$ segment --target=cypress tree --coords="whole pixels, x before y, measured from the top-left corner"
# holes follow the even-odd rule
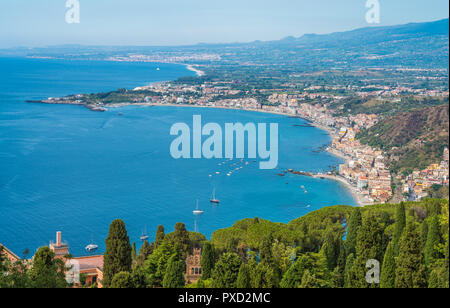
[[[347,288],[351,288],[353,287],[355,278],[353,274],[353,268],[355,260],[355,258],[354,254],[347,255],[345,268],[344,275],[344,287]]]
[[[204,246],[203,247],[201,263],[202,269],[202,279],[205,280],[211,278],[213,267],[214,269],[215,259],[215,251],[213,245],[209,242],[205,242]]]
[[[400,240],[400,249],[398,258],[396,260],[395,285],[396,288],[420,288],[426,286],[425,272],[425,268],[423,264],[423,257],[419,235],[413,223],[407,224],[407,226]]]
[[[380,262],[383,260],[384,252],[383,245],[384,247],[384,236],[382,228],[375,215],[370,215],[363,220],[363,223],[358,232],[356,249],[357,255],[354,266],[355,282],[354,280],[355,286],[363,288],[368,287],[379,287],[375,284],[367,284],[366,277],[367,270],[366,265],[368,260],[374,259]]]
[[[154,244],[150,245],[149,244],[147,240],[146,239],[140,249],[139,254],[139,255],[141,259],[142,263],[146,261],[149,256],[153,253],[154,249]]]
[[[121,272],[131,272],[131,267],[132,259],[131,254],[132,250],[126,228],[125,229],[125,224],[122,220],[118,219],[112,222],[110,226],[108,235],[106,239],[106,251],[104,255],[103,276],[103,285],[106,287],[110,287],[114,275]]]
[[[161,225],[159,225],[156,232],[155,241],[155,247],[158,247],[163,241],[165,237],[165,231],[163,226]]]
[[[212,288],[236,288],[237,284],[237,278],[242,262],[241,258],[237,254],[233,253],[224,253],[219,259],[214,268],[212,275]]]
[[[175,228],[175,230],[173,236],[173,244],[179,248],[181,257],[184,260],[191,251],[191,244],[189,236],[189,232],[186,229],[185,225],[182,223],[176,223]]]
[[[428,223],[425,221],[421,223],[420,228],[420,236],[422,245],[422,249],[425,249],[426,241],[427,241],[428,231]]]
[[[333,271],[337,264],[340,252],[340,245],[339,238],[336,237],[336,233],[333,229],[328,229],[325,234],[325,237],[324,242],[322,248],[326,257],[327,264],[329,271]]]
[[[250,277],[250,272],[248,264],[242,263],[241,267],[240,267],[237,279],[237,288],[245,289],[250,288],[251,288]]]
[[[136,244],[137,243],[133,242],[132,249],[132,261],[135,261],[137,258],[137,251]]]
[[[424,255],[424,261],[427,266],[430,266],[434,261],[440,257],[440,253],[436,250],[436,246],[441,242],[440,229],[439,221],[438,216],[433,216],[430,221],[428,231],[427,238],[425,246]]]
[[[431,272],[428,282],[428,288],[440,288],[439,274],[436,269]]]
[[[304,255],[297,259],[295,263],[290,267],[284,275],[281,281],[280,286],[282,288],[298,288],[301,283],[301,278],[303,277],[305,270],[313,267],[311,259],[308,256]]]
[[[354,208],[351,214],[348,225],[346,240],[346,249],[347,255],[354,254],[356,254],[356,242],[358,231],[362,223],[362,217],[361,212],[359,208]]]
[[[403,202],[398,205],[397,205],[395,217],[395,226],[393,236],[394,252],[397,257],[399,253],[399,242],[406,225],[406,215],[404,203]]]
[[[261,262],[266,262],[264,263],[272,264],[273,262],[272,247],[273,239],[272,235],[267,236],[269,237],[265,237],[260,245],[260,258]]]
[[[166,271],[163,281],[163,287],[166,288],[184,288],[186,283],[183,274],[184,270],[184,266],[182,261],[179,258],[177,254],[174,254],[169,260]]]
[[[311,272],[307,269],[304,274],[301,280],[302,280],[301,285],[300,283],[300,288],[307,289],[316,288],[320,288],[320,285],[315,275],[310,273]]]
[[[393,243],[391,242],[388,246],[384,256],[383,265],[381,270],[380,285],[381,288],[394,288],[395,286],[395,272],[396,268],[395,263],[395,259]]]
[[[447,233],[447,238],[445,246],[445,249],[444,254],[445,252],[444,264],[442,265],[441,276],[441,283],[443,287],[448,288],[449,288],[449,238]]]

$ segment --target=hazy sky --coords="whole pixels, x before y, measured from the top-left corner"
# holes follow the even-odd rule
[[[203,0],[78,0],[80,4],[80,24],[66,24],[66,0],[0,0],[0,47],[27,46],[40,46],[60,44],[131,45],[172,45],[193,44],[201,42],[235,42],[278,39],[288,36],[300,36],[306,33],[325,33],[348,30],[368,26],[365,20],[366,8],[366,0]],[[448,0],[380,0],[381,25],[391,25],[412,22],[429,21],[448,18]]]

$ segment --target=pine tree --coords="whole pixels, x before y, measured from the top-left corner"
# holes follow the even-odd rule
[[[419,235],[414,224],[410,223],[407,226],[400,240],[400,248],[399,255],[396,261],[395,284],[395,288],[420,288],[426,286],[426,281],[425,268],[423,264],[423,257]]]
[[[394,230],[393,237],[394,252],[397,257],[399,253],[399,242],[406,224],[406,217],[405,206],[403,202],[398,205],[396,209],[395,220],[395,226]]]
[[[163,241],[165,237],[165,231],[163,226],[161,225],[159,225],[156,232],[155,241],[155,247],[158,247]]]
[[[201,263],[202,269],[202,279],[205,280],[211,278],[213,267],[214,269],[215,261],[215,251],[213,245],[209,242],[205,242],[204,246],[203,247]]]
[[[237,288],[245,289],[250,288],[251,288],[250,277],[250,272],[248,264],[242,263],[241,267],[240,267],[237,279]]]
[[[184,266],[182,261],[179,258],[177,254],[174,254],[169,260],[163,282],[163,287],[166,288],[184,288],[184,287],[186,283],[183,274],[184,270]]]
[[[383,288],[394,288],[395,286],[395,273],[396,267],[395,262],[394,247],[392,242],[389,244],[385,253],[382,267],[381,272],[380,283],[380,287]]]
[[[103,276],[103,283],[104,287],[109,287],[115,274],[122,272],[131,272],[131,267],[132,259],[131,254],[132,250],[124,221],[118,219],[113,221],[110,226],[108,235],[106,239],[106,251],[104,255]]]
[[[380,262],[383,260],[384,252],[383,245],[384,247],[384,237],[383,230],[375,215],[368,215],[363,221],[363,223],[358,232],[356,249],[357,255],[354,266],[354,271],[355,279],[354,283],[356,287],[362,288],[371,287],[379,287],[375,284],[367,284],[366,277],[367,270],[366,265],[369,260],[376,260]]]
[[[424,255],[424,261],[427,266],[430,266],[434,261],[440,257],[440,253],[436,250],[437,245],[441,242],[440,228],[438,216],[433,216],[430,221],[428,231],[427,238],[425,246]]]
[[[351,214],[348,225],[346,240],[346,249],[347,255],[354,254],[355,256],[356,252],[356,242],[358,231],[362,223],[362,217],[361,212],[359,208],[354,208]]]
[[[237,254],[233,253],[226,253],[221,256],[216,264],[212,274],[212,288],[236,288],[237,284],[237,277],[239,273],[240,267],[242,263],[241,258]]]
[[[277,288],[280,283],[280,279],[278,269],[273,267],[270,263],[263,263],[261,262],[255,267],[251,276],[251,284],[253,288]]]

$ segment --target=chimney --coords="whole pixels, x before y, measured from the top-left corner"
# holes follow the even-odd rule
[[[56,246],[61,246],[61,231],[57,231],[56,236]]]

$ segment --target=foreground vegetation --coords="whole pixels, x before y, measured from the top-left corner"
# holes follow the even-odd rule
[[[214,232],[210,241],[198,233],[188,232],[183,224],[178,223],[173,233],[165,234],[163,226],[158,227],[154,242],[145,242],[137,253],[135,244],[130,244],[124,222],[116,219],[111,225],[106,242],[106,252],[104,256],[103,287],[118,288],[184,288],[186,283],[184,277],[186,256],[196,247],[202,247],[202,279],[187,288],[364,288],[368,287],[395,288],[449,288],[449,201],[440,199],[428,199],[420,202],[411,202],[394,205],[376,205],[360,208],[337,206],[320,209],[286,224],[275,223],[257,218],[238,221],[232,227]],[[11,274],[0,276],[0,287],[66,287],[60,264],[48,247],[39,248],[31,264],[20,262],[11,265],[4,259],[0,260],[0,271]],[[371,259],[379,261],[381,267],[380,282],[373,284],[366,283],[366,262]]]

